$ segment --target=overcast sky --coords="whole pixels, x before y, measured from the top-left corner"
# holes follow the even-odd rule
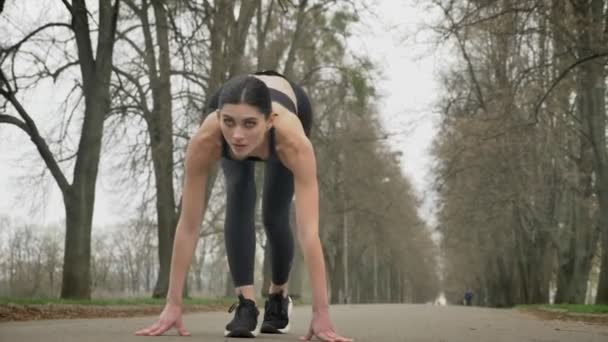
[[[401,162],[404,173],[410,180],[423,204],[420,213],[423,218],[434,223],[430,214],[433,204],[429,188],[431,159],[429,150],[436,131],[437,116],[433,113],[433,102],[437,93],[437,76],[440,54],[428,44],[428,33],[418,32],[424,20],[428,20],[429,14],[413,4],[417,1],[390,0],[386,1],[375,1],[376,16],[362,18],[366,25],[358,25],[350,42],[351,48],[365,51],[382,70],[377,87],[382,96],[378,104],[386,131],[400,134],[391,136],[389,143],[393,150],[402,152]],[[38,224],[61,223],[65,216],[62,200],[57,187],[51,177],[47,176],[41,187],[26,186],[30,179],[23,177],[25,167],[40,171],[43,166],[33,144],[26,135],[15,127],[2,124],[0,128],[0,214],[19,218],[19,220]],[[99,176],[94,218],[94,225],[101,226],[133,217],[133,212],[117,194],[107,170],[102,169]],[[56,108],[58,99],[63,98],[53,88],[53,84],[47,83],[42,93],[46,95],[24,100],[42,131],[52,122],[54,112],[49,114],[49,108]],[[26,27],[27,22],[36,22],[36,14],[16,13],[11,12],[12,2],[8,2],[0,20],[0,27],[16,29],[16,25]],[[47,16],[53,12],[41,11]]]

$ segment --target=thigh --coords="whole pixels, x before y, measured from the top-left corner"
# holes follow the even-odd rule
[[[222,158],[221,163],[225,178],[226,188],[226,215],[227,221],[234,222],[237,226],[252,224],[254,217],[256,193],[254,174],[255,161],[238,161]]]
[[[241,161],[228,159],[229,158],[222,158],[221,163],[222,169],[225,177],[227,192],[237,190],[241,187],[245,187],[254,184],[254,176],[255,162],[248,160]]]
[[[290,170],[277,160],[266,161],[264,181],[263,203],[263,215],[265,221],[276,219],[289,220],[289,211],[294,192],[293,176]]]

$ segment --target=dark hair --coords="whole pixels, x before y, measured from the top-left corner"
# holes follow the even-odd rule
[[[244,103],[256,107],[260,112],[264,114],[267,119],[271,112],[271,101],[269,89],[264,82],[254,76],[246,75],[237,76],[227,81],[222,87],[219,97],[219,101],[218,108],[222,108],[226,104],[240,104]]]

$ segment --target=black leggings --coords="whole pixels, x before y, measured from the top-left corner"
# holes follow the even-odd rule
[[[226,180],[227,203],[224,229],[225,235],[225,242],[229,266],[235,287],[252,285],[253,281],[255,248],[256,244],[254,219],[256,195],[256,185],[254,179],[254,169],[255,161],[248,160],[238,161],[222,157],[221,164]],[[284,285],[288,280],[294,253],[294,241],[289,221],[290,207],[294,192],[293,174],[276,158],[270,158],[265,164],[265,170],[262,207],[263,215],[263,222],[271,253],[272,282],[277,285]],[[306,94],[301,87],[291,83],[297,99],[298,116],[303,125],[306,135],[309,136],[312,123],[312,114],[310,102]],[[217,109],[217,99],[219,92],[211,98],[208,108],[208,112]]]

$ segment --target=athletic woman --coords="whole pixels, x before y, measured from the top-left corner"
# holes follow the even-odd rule
[[[198,238],[198,231],[204,211],[204,197],[209,169],[219,160],[225,176],[227,197],[225,224],[225,241],[229,266],[238,297],[238,305],[232,306],[236,314],[225,330],[225,337],[254,337],[259,333],[284,333],[288,331],[292,303],[287,290],[287,284],[294,253],[294,244],[289,222],[290,205],[295,192],[296,206],[297,235],[308,271],[312,289],[312,320],[306,335],[301,339],[310,340],[314,335],[323,341],[339,342],[353,340],[337,335],[330,322],[324,259],[318,232],[319,213],[318,206],[319,197],[314,150],[309,138],[312,121],[312,112],[309,100],[303,89],[273,70],[249,75],[238,76],[226,82],[211,99],[207,110],[208,114],[188,145],[186,156],[182,209],[175,236],[167,303],[157,322],[147,328],[137,331],[136,335],[160,335],[174,326],[180,335],[189,335],[182,323],[181,309],[184,281]],[[265,164],[263,199],[263,221],[271,253],[272,278],[262,324],[258,330],[258,311],[255,300],[253,282],[255,243],[254,217],[256,194],[254,178],[254,163],[262,160]]]

